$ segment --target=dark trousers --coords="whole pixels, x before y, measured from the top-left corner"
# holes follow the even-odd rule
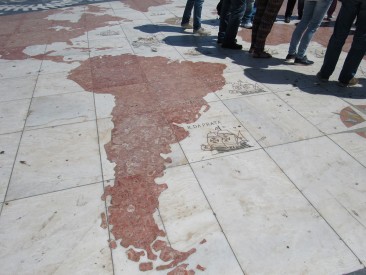
[[[320,75],[325,78],[329,78],[334,71],[344,44],[349,34],[351,28],[356,17],[358,21],[351,48],[348,53],[345,61],[338,79],[340,82],[347,83],[354,77],[361,62],[366,52],[366,0],[344,0],[336,21],[333,33],[329,41],[323,65],[320,71]]]
[[[285,15],[285,17],[291,17],[293,12],[294,7],[296,2],[296,0],[288,0]],[[298,14],[299,18],[302,18],[303,11],[304,7],[304,0],[299,0],[298,3]]]
[[[327,12],[328,17],[331,17],[333,14],[336,8],[337,4],[337,1],[339,0],[333,0],[332,3]]]
[[[256,3],[257,8],[253,23],[251,48],[258,52],[263,51],[265,46],[265,42],[267,37],[270,32],[275,21],[277,15],[279,11],[284,0],[257,0]]]

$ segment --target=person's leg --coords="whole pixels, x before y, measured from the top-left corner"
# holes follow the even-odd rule
[[[221,9],[220,18],[219,30],[218,37],[218,43],[222,43],[223,39],[224,39],[227,27],[229,14],[230,4],[231,6],[231,0],[223,0]]]
[[[201,27],[201,19],[202,7],[204,0],[194,0],[193,20],[193,29],[196,30],[200,29]]]
[[[357,25],[352,44],[351,48],[344,63],[343,67],[338,80],[342,83],[348,84],[350,80],[354,77],[361,62],[366,52],[366,5],[365,1],[360,0],[358,8],[359,11],[357,17],[359,21]]]
[[[254,45],[256,44],[257,35],[260,24],[262,20],[262,17],[265,11],[267,4],[267,2],[270,0],[256,0],[255,4],[256,6],[256,11],[253,22],[252,33],[251,45],[250,49],[254,49]]]
[[[246,7],[245,12],[243,17],[242,22],[244,25],[247,24],[252,23],[252,20],[254,8],[254,1],[256,0],[246,0]]]
[[[294,7],[295,6],[296,0],[288,0],[285,13],[285,18],[290,18],[292,15]]]
[[[283,2],[283,0],[269,0],[266,6],[257,31],[256,39],[254,47],[254,52],[257,53],[263,52],[264,50],[266,39],[272,28],[274,22],[281,6]]]
[[[195,1],[196,0],[187,0],[185,8],[182,19],[181,24],[182,26],[189,23],[189,22],[191,15],[192,11]]]
[[[307,1],[304,8],[304,12],[302,20],[299,23],[296,27],[292,35],[289,48],[288,54],[291,55],[295,55],[297,52],[297,47],[302,37],[304,32],[307,28],[310,21],[311,21],[315,6],[317,2],[311,1]]]
[[[333,0],[327,12],[327,19],[331,19],[334,12],[336,8],[338,0]]]
[[[331,0],[327,0],[329,1],[306,1],[304,8],[303,17],[302,21],[303,20],[307,17],[308,17],[308,8],[311,4],[311,10],[310,19],[307,28],[302,37],[301,40],[299,47],[298,46],[297,58],[302,59],[305,55],[305,53],[310,42],[314,34],[319,27],[331,3]]]
[[[303,14],[304,4],[304,0],[298,0],[298,19],[300,19],[301,21]]]
[[[226,45],[230,45],[235,44],[235,41],[238,30],[240,23],[245,11],[245,8],[246,0],[231,0],[231,3],[229,13],[229,17],[227,26],[224,39],[223,42],[223,46]]]
[[[327,49],[321,69],[318,75],[322,78],[327,79],[331,76],[334,71],[344,44],[349,34],[350,29],[357,14],[360,4],[359,0],[348,0],[342,2],[342,6],[336,20],[334,30],[332,35],[328,43]]]

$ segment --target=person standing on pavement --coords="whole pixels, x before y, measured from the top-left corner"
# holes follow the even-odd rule
[[[246,0],[223,0],[220,13],[220,20],[218,38],[217,43],[222,44],[222,48],[225,48],[238,50],[242,49],[242,45],[236,43],[236,38],[240,23],[245,11],[246,5]]]
[[[255,0],[246,0],[246,9],[243,18],[242,18],[240,26],[247,29],[251,29],[253,25],[252,23],[255,12]]]
[[[315,62],[308,60],[305,54],[308,46],[312,38],[316,31],[319,27],[328,9],[331,4],[332,0],[305,0],[304,7],[303,16],[301,20],[293,32],[289,48],[288,55],[286,56],[286,60],[294,60],[294,64],[306,65],[310,65]]]
[[[296,1],[297,0],[288,0],[285,13],[285,23],[289,23],[291,22],[291,18]],[[298,0],[298,19],[301,20],[302,18],[304,6],[304,0]]]
[[[195,35],[206,36],[211,34],[203,28],[201,26],[201,17],[202,7],[204,0],[187,0],[186,4],[181,23],[182,28],[185,29],[193,29],[193,32]],[[189,22],[191,17],[192,11],[193,8],[193,27]]]
[[[253,23],[252,32],[252,37],[251,46],[249,51],[254,58],[272,58],[271,54],[264,51],[266,39],[272,28],[275,21],[280,8],[284,0],[256,0],[256,6],[257,8]]]
[[[321,70],[316,75],[321,82],[326,82],[334,71],[344,44],[348,36],[354,21],[357,16],[357,23],[351,47],[344,62],[341,72],[338,79],[340,86],[345,87],[352,86],[358,84],[359,80],[354,77],[361,62],[366,52],[366,0],[343,0],[341,8],[336,20],[333,33],[328,43],[328,45]]]

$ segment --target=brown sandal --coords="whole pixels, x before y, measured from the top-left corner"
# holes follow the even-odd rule
[[[255,50],[252,55],[254,59],[255,58],[272,58],[272,55],[264,51],[259,52],[255,52]]]

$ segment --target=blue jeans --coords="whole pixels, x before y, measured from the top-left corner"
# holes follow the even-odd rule
[[[194,10],[193,13],[193,29],[196,30],[200,29],[201,27],[201,17],[202,7],[204,0],[187,0],[187,1],[183,15],[181,25],[189,23],[190,17],[191,17],[192,9]]]
[[[303,16],[293,33],[292,36],[289,48],[289,54],[294,55],[296,54],[297,58],[303,58],[310,42],[314,34],[320,25],[328,9],[331,4],[332,0],[320,0],[318,1],[306,0],[304,4]]]
[[[252,23],[255,11],[255,8],[254,4],[255,0],[246,0],[246,7],[244,15],[242,19],[242,23],[246,24],[248,23]]]
[[[246,0],[223,0],[220,16],[220,23],[219,27],[218,40],[221,40],[224,44],[228,44],[235,43],[235,40],[241,20],[244,14],[246,5]]]
[[[343,67],[338,79],[341,82],[347,84],[355,75],[363,57],[364,57],[366,50],[366,0],[344,0],[336,21],[333,33],[329,41],[323,65],[320,71],[320,75],[324,78],[329,78],[334,71],[344,44],[348,36],[353,23],[356,17],[358,22],[356,28],[351,48],[343,65]]]

